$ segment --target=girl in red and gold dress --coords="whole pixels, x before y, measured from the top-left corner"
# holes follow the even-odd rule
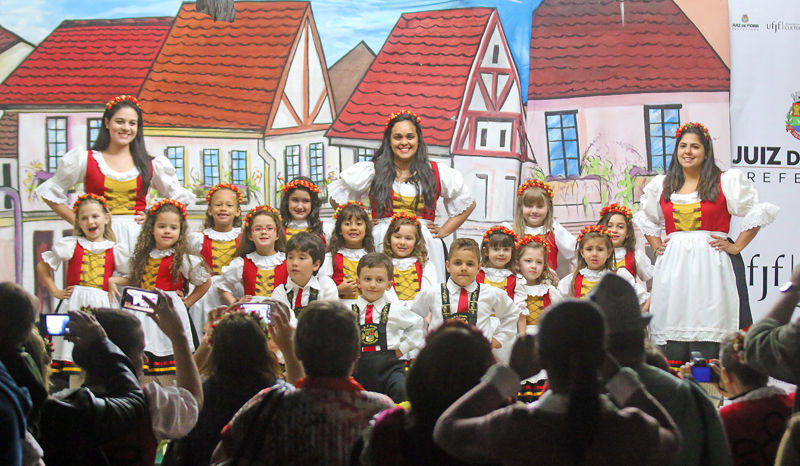
[[[616,202],[602,208],[600,212],[601,217],[597,224],[605,226],[609,231],[614,249],[614,260],[617,269],[624,268],[642,284],[652,279],[653,267],[652,263],[643,250],[636,248],[636,238],[632,220],[633,216],[631,210],[627,207]]]
[[[309,177],[300,176],[285,184],[282,188],[282,194],[280,206],[280,212],[287,242],[295,233],[303,231],[319,236],[326,246],[330,240],[333,228],[329,223],[323,222],[320,218],[321,201],[319,196],[321,192],[320,187],[314,184]]]

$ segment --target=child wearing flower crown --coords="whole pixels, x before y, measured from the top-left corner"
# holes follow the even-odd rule
[[[323,244],[327,245],[333,231],[333,226],[320,220],[320,214],[321,202],[319,196],[321,190],[309,177],[300,176],[285,184],[282,188],[282,194],[280,206],[280,212],[287,241],[295,234],[302,231],[306,231],[321,238]]]
[[[645,303],[650,296],[641,286],[637,284],[633,276],[624,268],[617,270],[615,265],[610,233],[603,225],[591,225],[583,228],[577,239],[576,255],[578,259],[578,264],[574,272],[562,278],[558,285],[558,289],[561,294],[568,297],[583,298],[588,294],[606,273],[615,272],[631,284],[636,290],[640,305]]]
[[[129,285],[151,290],[160,289],[168,295],[182,322],[186,336],[194,335],[187,310],[203,296],[211,285],[211,273],[202,257],[191,253],[187,244],[187,231],[186,210],[183,204],[170,198],[158,202],[150,208],[138,239],[131,264]],[[141,322],[145,337],[145,351],[149,354],[150,364],[144,375],[165,375],[174,373],[175,369],[171,342],[154,321],[143,313],[136,313]],[[186,280],[195,288],[183,298],[177,292],[184,292]]]
[[[521,286],[522,292],[515,297],[515,304],[521,311],[517,326],[518,334],[536,334],[538,327],[538,322],[543,313],[551,304],[555,304],[563,299],[562,295],[554,285],[549,281],[550,272],[547,262],[549,244],[539,236],[527,235],[516,242],[517,268],[524,281]]]
[[[431,289],[437,285],[436,279],[437,275],[434,264],[428,258],[426,244],[423,236],[421,223],[417,217],[403,212],[397,212],[392,218],[383,241],[383,252],[392,259],[394,269],[393,280],[393,291],[397,299],[402,302],[411,303],[421,290]]]
[[[271,296],[276,287],[286,282],[288,276],[285,261],[286,240],[281,216],[277,210],[267,205],[261,205],[250,210],[245,217],[243,230],[235,253],[235,257],[228,266],[223,267],[218,289],[224,302],[231,304],[237,301],[259,301]]]
[[[519,238],[528,235],[534,235],[542,237],[549,244],[548,265],[553,272],[557,271],[560,257],[571,265],[575,265],[575,248],[576,244],[574,236],[565,229],[559,222],[554,219],[553,206],[553,199],[554,195],[552,187],[545,182],[535,179],[529,179],[517,189],[517,202],[513,224],[503,223],[503,225],[513,230]]]
[[[188,241],[189,251],[203,257],[212,273],[212,289],[217,290],[221,277],[221,269],[232,261],[238,244],[242,221],[240,205],[243,201],[243,196],[239,188],[231,184],[221,183],[212,187],[206,196],[207,208],[204,230],[200,232],[193,232],[188,235]],[[205,294],[190,310],[193,324],[198,335],[202,335],[208,313],[213,309],[223,304],[220,294],[216,291]]]
[[[358,296],[358,277],[356,273],[359,261],[365,254],[375,251],[371,220],[362,203],[357,201],[350,201],[338,206],[333,216],[335,223],[328,251],[317,275],[331,277],[337,286],[339,297],[346,306],[353,304]]]
[[[517,286],[516,266],[517,258],[515,246],[518,236],[511,230],[502,226],[496,226],[488,229],[484,234],[481,246],[482,266],[476,278],[478,283],[485,283],[501,289],[508,294],[509,298],[514,299]]]
[[[79,196],[73,205],[75,220],[73,228],[74,236],[63,237],[55,242],[51,250],[43,253],[37,267],[39,280],[57,299],[66,301],[64,306],[58,306],[59,313],[64,314],[71,310],[79,310],[83,306],[100,307],[109,307],[117,294],[117,285],[124,285],[127,281],[129,255],[124,245],[115,244],[115,236],[111,226],[111,215],[104,197],[89,193]],[[72,351],[73,345],[62,337],[52,337],[54,348],[54,372],[62,371],[76,374],[80,371],[72,362]],[[63,289],[56,286],[51,273],[58,270],[62,264],[66,264],[66,285]]]
[[[636,248],[636,238],[632,221],[633,216],[631,210],[627,207],[617,203],[613,203],[601,209],[598,224],[606,227],[611,235],[611,239],[614,250],[614,261],[617,269],[625,268],[629,273],[643,283],[652,278],[653,265],[643,250]]]

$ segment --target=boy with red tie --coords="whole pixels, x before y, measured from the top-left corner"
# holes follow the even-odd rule
[[[287,282],[276,287],[273,292],[272,298],[283,302],[288,308],[293,310],[293,322],[310,302],[317,300],[338,300],[338,293],[337,286],[330,277],[317,277],[316,273],[324,260],[325,248],[319,236],[305,232],[301,232],[294,235],[287,243],[286,262],[288,277]]]

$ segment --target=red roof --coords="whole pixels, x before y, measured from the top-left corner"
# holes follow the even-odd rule
[[[146,126],[257,130],[265,131],[269,114],[293,44],[306,13],[310,11],[308,2],[260,2],[236,1],[236,22],[214,22],[207,14],[195,12],[195,3],[183,3],[170,33],[143,86],[139,97],[146,111],[144,120]]]
[[[172,21],[172,17],[155,17],[106,20],[64,20],[20,65],[0,86],[0,106],[73,105],[85,105],[100,106],[112,97],[122,94],[137,94],[144,78],[168,31]]]
[[[20,42],[27,42],[23,39],[18,36],[14,33],[0,26],[0,54],[6,50],[16,44]]]
[[[650,92],[703,91],[728,91],[730,87],[730,71],[696,27],[672,0],[641,0],[624,2],[625,24],[621,23],[619,0],[545,0],[534,10],[532,28],[529,92],[529,99],[541,99]]]
[[[470,70],[493,8],[467,8],[403,14],[397,23],[362,81],[326,135],[332,137],[381,140],[387,118],[392,112],[402,109],[409,109],[420,114],[425,142],[430,145],[449,146],[452,138],[460,105],[463,99]]]

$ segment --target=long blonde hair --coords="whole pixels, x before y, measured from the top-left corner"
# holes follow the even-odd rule
[[[517,199],[517,204],[515,209],[515,213],[512,230],[520,237],[524,236],[527,225],[522,210],[523,206],[529,206],[537,204],[546,204],[548,211],[544,220],[543,225],[547,231],[553,230],[553,204],[552,200],[546,191],[540,187],[532,186],[524,191]]]
[[[106,205],[102,202],[96,199],[87,196],[86,198],[82,199],[80,204],[76,210],[73,225],[73,236],[86,237],[79,225],[79,217],[81,208],[88,203],[95,203],[100,206],[103,212],[108,216],[108,220],[105,226],[103,234],[103,238],[116,243],[116,237],[111,226],[112,216]]]

